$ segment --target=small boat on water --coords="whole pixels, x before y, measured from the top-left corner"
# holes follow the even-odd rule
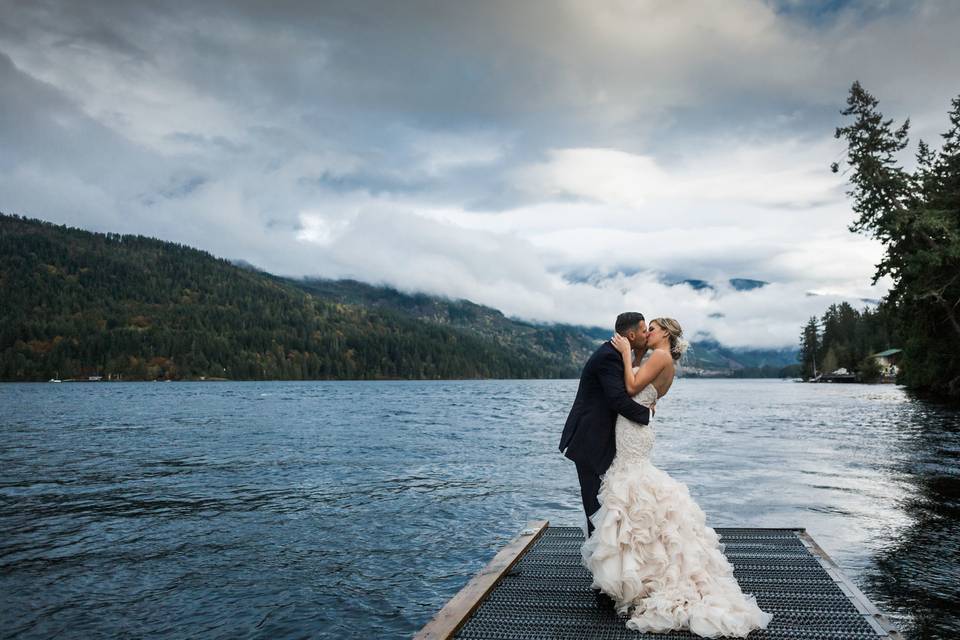
[[[54,383],[62,383],[62,380],[57,378],[52,378],[47,382]]]

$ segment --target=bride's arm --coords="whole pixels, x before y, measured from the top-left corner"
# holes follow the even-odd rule
[[[654,351],[646,361],[641,364],[639,370],[634,374],[631,359],[631,350],[629,342],[626,338],[617,334],[610,340],[614,347],[620,352],[623,363],[624,382],[628,395],[632,396],[637,394],[648,384],[652,382],[663,370],[669,362],[669,356],[661,351]]]

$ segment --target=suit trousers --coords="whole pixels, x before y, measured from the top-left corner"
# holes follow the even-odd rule
[[[587,518],[587,536],[591,535],[594,529],[590,516],[594,514],[600,507],[598,497],[601,481],[600,477],[594,470],[584,463],[579,462],[575,462],[576,467],[581,490],[581,495],[585,514]]]

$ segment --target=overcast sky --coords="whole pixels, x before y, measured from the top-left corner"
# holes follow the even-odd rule
[[[885,285],[869,286],[880,245],[846,230],[852,216],[844,178],[828,170],[844,149],[833,137],[850,84],[859,78],[888,117],[913,120],[911,155],[919,136],[938,146],[950,100],[960,92],[960,2],[737,1],[421,2],[57,2],[0,0],[0,210],[93,230],[143,234],[188,244],[280,274],[352,278],[473,300],[525,319],[609,326],[622,309],[677,317],[692,336],[708,334],[731,346],[795,346],[802,323],[834,301],[881,298]],[[770,283],[746,292],[730,287],[732,277]],[[683,280],[709,281],[713,288],[694,289]]]

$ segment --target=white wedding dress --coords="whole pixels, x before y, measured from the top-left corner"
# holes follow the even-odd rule
[[[590,518],[596,529],[581,548],[583,562],[593,575],[593,587],[599,588],[614,600],[618,613],[629,616],[626,627],[643,632],[662,632],[684,628],[702,637],[745,637],[751,630],[767,627],[772,616],[759,608],[753,595],[744,595],[732,574],[732,567],[722,552],[724,547],[715,531],[706,525],[704,513],[691,497],[686,486],[652,464],[650,458],[655,438],[653,427],[640,425],[618,415],[616,426],[616,456],[603,478],[599,494],[600,509]],[[657,398],[657,391],[651,383],[633,398],[648,408]]]

